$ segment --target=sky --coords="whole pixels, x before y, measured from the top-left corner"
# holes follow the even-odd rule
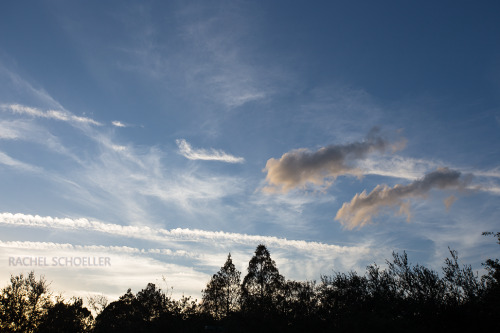
[[[9,1],[0,3],[0,281],[6,286],[10,276],[33,270],[51,282],[51,289],[68,297],[102,294],[113,300],[131,288],[135,293],[152,281],[175,297],[185,295],[200,299],[202,290],[230,254],[243,277],[257,244],[265,244],[286,280],[320,280],[320,276],[355,270],[362,274],[369,263],[384,264],[394,251],[407,253],[410,261],[439,271],[451,249],[457,250],[462,262],[482,274],[482,261],[498,257],[498,245],[481,232],[500,230],[500,26],[498,1],[314,1],[234,1]]]

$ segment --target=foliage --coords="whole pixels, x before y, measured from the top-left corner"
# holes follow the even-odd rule
[[[106,308],[108,304],[108,300],[106,296],[102,295],[93,295],[95,296],[91,296],[87,297],[87,302],[91,311],[94,311],[95,314],[98,315]]]
[[[282,289],[285,284],[285,279],[279,272],[275,262],[270,258],[270,253],[264,245],[261,244],[257,246],[254,256],[249,261],[248,272],[243,281],[242,286],[242,292],[241,299],[243,311],[251,313],[258,313],[265,316],[271,314],[277,310],[279,303]]]
[[[240,299],[240,277],[241,273],[236,269],[229,254],[227,259],[224,265],[217,273],[213,275],[206,288],[202,292],[202,309],[216,319],[220,319],[229,315],[232,313],[239,311]]]
[[[149,283],[146,288],[139,291],[135,296],[130,289],[116,301],[109,304],[96,318],[95,332],[147,332],[166,316],[174,311],[173,301],[164,293],[153,284]]]
[[[72,298],[69,303],[64,303],[64,300],[59,300],[54,304],[49,307],[47,312],[38,328],[38,332],[43,333],[70,332],[79,333],[90,332],[93,322],[93,318],[90,311],[87,308],[83,307],[83,302],[81,298]]]
[[[48,284],[43,276],[37,280],[33,271],[26,276],[22,274],[15,276],[11,275],[10,284],[2,289],[0,300],[0,331],[5,332],[34,332],[41,320],[51,302],[51,295],[48,288]]]
[[[499,259],[487,259],[485,263],[483,264],[487,270],[487,274],[483,277],[483,281],[486,283],[488,290],[498,290],[500,287],[500,263]],[[486,232],[482,235],[491,235],[496,236],[498,244],[500,244],[500,232],[494,233],[490,232]]]

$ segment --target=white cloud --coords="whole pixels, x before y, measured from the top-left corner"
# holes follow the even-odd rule
[[[93,119],[75,116],[40,89],[36,89],[16,75],[8,72],[17,85],[30,97],[45,105],[50,105],[48,111],[19,104],[0,104],[0,111],[9,112],[24,118],[11,121],[0,121],[0,129],[4,129],[2,139],[11,140],[23,140],[42,145],[63,156],[48,155],[46,151],[40,151],[41,157],[36,159],[40,166],[33,166],[3,152],[0,163],[26,171],[39,172],[40,176],[56,183],[51,183],[57,187],[58,202],[70,202],[84,208],[86,213],[92,215],[97,211],[105,213],[106,217],[116,218],[132,223],[139,223],[142,219],[152,220],[150,206],[158,206],[158,200],[162,206],[174,204],[175,210],[180,209],[186,212],[195,212],[200,215],[212,216],[220,209],[219,200],[242,189],[235,178],[211,175],[165,165],[164,153],[156,147],[136,147],[129,143],[124,144],[115,140],[112,132],[102,128],[88,125],[102,125]],[[86,140],[85,144],[76,149],[72,141],[59,135],[58,128],[50,127],[38,119],[51,119],[65,122],[80,130],[78,140]],[[241,163],[245,159],[227,154],[221,150],[191,150],[193,158],[205,158],[233,163]],[[77,163],[68,167],[65,157],[69,157]]]
[[[72,250],[94,252],[119,253],[130,254],[151,255],[149,254],[161,255],[171,257],[183,257],[196,259],[200,259],[202,255],[188,251],[178,250],[173,250],[165,248],[157,248],[143,249],[126,246],[115,246],[93,245],[75,245],[67,243],[41,242],[21,241],[0,241],[0,248],[12,248],[34,250]]]
[[[187,141],[183,139],[177,139],[176,142],[179,148],[179,152],[185,157],[191,160],[196,160],[219,161],[229,163],[242,163],[245,161],[243,157],[236,157],[232,155],[228,154],[221,150],[217,150],[212,148],[210,150],[202,149],[193,149]]]
[[[486,170],[477,170],[471,172],[476,176],[488,177],[495,178],[500,178],[500,167],[497,167],[492,169]]]
[[[316,279],[334,268],[338,270],[348,270],[354,268],[363,268],[366,263],[378,258],[379,254],[367,243],[354,246],[343,246],[299,240],[291,240],[275,237],[189,229],[161,229],[142,226],[123,226],[84,219],[56,218],[22,214],[0,213],[0,227],[32,229],[47,228],[58,233],[86,234],[78,240],[104,239],[97,234],[117,236],[113,245],[79,245],[64,243],[13,241],[0,241],[0,261],[6,263],[8,256],[96,256],[111,256],[112,267],[97,268],[92,270],[80,268],[65,269],[49,267],[36,272],[46,274],[49,279],[58,279],[53,282],[64,282],[69,295],[104,292],[116,298],[128,288],[142,288],[154,279],[164,275],[175,291],[198,297],[209,278],[224,262],[226,256],[230,251],[239,269],[245,274],[246,266],[256,246],[262,243],[269,248],[281,272],[291,279]],[[121,240],[125,242],[124,238],[141,240],[142,248],[116,245],[116,240]],[[112,279],[120,280],[118,285],[113,285]],[[4,273],[16,271],[9,267]]]
[[[376,175],[403,179],[414,180],[420,177],[431,170],[438,168],[442,163],[420,159],[410,158],[398,156],[394,156],[387,158],[383,157],[377,158],[370,158],[363,160],[359,160],[356,165],[367,175]]]
[[[119,152],[123,152],[127,150],[127,147],[119,145],[111,145],[111,148],[115,151]]]
[[[119,121],[112,121],[112,125],[116,127],[119,127],[123,128],[128,126],[123,123]]]
[[[166,153],[155,147],[147,149],[130,145],[124,146],[115,144],[108,136],[97,132],[92,139],[99,142],[98,151],[94,158],[88,160],[72,173],[72,177],[82,185],[72,197],[80,203],[87,203],[94,209],[100,210],[105,208],[106,212],[113,214],[119,219],[131,223],[139,223],[144,220],[156,220],[151,214],[150,204],[161,205],[171,210],[192,213],[205,217],[220,209],[221,199],[241,191],[242,183],[237,177],[216,176],[185,168],[181,170],[164,164]]]
[[[21,120],[17,119],[12,121],[0,121],[0,139],[5,139],[27,141],[44,147],[55,153],[68,157],[77,162],[81,163],[80,159],[72,149],[68,149],[61,141],[59,138],[51,133],[43,127],[30,120]]]
[[[290,240],[283,238],[223,232],[224,231],[215,232],[211,231],[184,229],[178,228],[169,230],[165,229],[151,228],[147,226],[125,226],[114,224],[109,224],[97,221],[92,221],[84,218],[76,219],[64,218],[42,217],[37,215],[33,215],[5,213],[0,213],[0,224],[20,226],[93,231],[120,236],[159,242],[178,240],[202,242],[230,242],[253,246],[260,243],[264,243],[270,246],[299,250],[310,251],[344,253],[348,253],[352,251],[360,251],[364,253],[369,249],[334,245],[317,242],[310,242],[299,240]]]
[[[43,111],[37,108],[31,107],[26,106],[18,104],[1,104],[0,109],[13,112],[14,114],[27,115],[33,117],[43,118],[57,120],[71,123],[76,124],[85,124],[92,125],[101,126],[102,124],[90,118],[85,117],[77,116],[67,111],[63,110],[51,110]]]
[[[0,139],[14,140],[19,138],[22,136],[17,129],[13,128],[4,122],[2,122],[4,121],[0,122]]]
[[[42,172],[42,169],[15,159],[11,157],[3,152],[0,151],[0,164],[1,164],[18,169],[25,171],[31,172],[35,172],[39,173]]]

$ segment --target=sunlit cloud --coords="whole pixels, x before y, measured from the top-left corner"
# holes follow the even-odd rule
[[[188,159],[192,160],[196,160],[219,161],[229,163],[242,163],[246,160],[242,157],[238,157],[228,154],[221,150],[217,150],[212,148],[208,150],[204,149],[193,149],[187,141],[183,139],[177,139],[176,142],[179,148],[179,153]]]
[[[472,175],[463,175],[458,171],[447,168],[441,168],[433,172],[426,174],[423,178],[418,179],[407,185],[396,185],[392,188],[386,185],[378,185],[368,194],[364,191],[355,195],[351,201],[344,203],[337,213],[335,219],[340,221],[347,229],[360,228],[371,222],[374,217],[380,214],[383,209],[388,208],[392,208],[402,215],[406,215],[408,222],[411,218],[410,209],[410,198],[424,198],[433,189],[465,190],[470,184]],[[445,203],[448,208],[454,202],[454,198],[448,198]]]
[[[396,143],[391,143],[379,136],[377,130],[373,130],[364,141],[351,143],[340,145],[332,145],[323,147],[316,151],[312,151],[308,149],[299,149],[283,154],[279,160],[272,158],[267,161],[264,172],[267,172],[266,179],[268,184],[263,190],[270,192],[287,192],[296,188],[304,188],[309,184],[319,186],[328,187],[338,176],[345,175],[351,175],[359,177],[365,172],[356,165],[356,161],[366,159],[370,153],[376,152],[381,153],[390,148],[393,150],[398,150],[404,147],[404,141],[400,141]]]

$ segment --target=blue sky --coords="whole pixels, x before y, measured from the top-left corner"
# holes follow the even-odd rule
[[[410,260],[439,270],[450,247],[457,250],[463,261],[481,271],[481,262],[498,254],[496,243],[480,235],[484,231],[498,231],[500,188],[500,36],[499,5],[494,1],[421,1],[417,2],[319,1],[313,5],[302,1],[41,1],[1,3],[0,12],[0,279],[6,283],[9,275],[33,269],[53,281],[52,288],[71,297],[104,293],[111,299],[124,293],[129,286],[136,292],[150,281],[173,287],[174,293],[200,297],[201,289],[224,262],[229,251],[243,274],[257,244],[265,243],[286,279],[317,279],[333,271],[364,270],[365,265],[390,258],[392,251],[408,251]],[[112,267],[9,267],[9,256],[73,257],[110,257]]]

